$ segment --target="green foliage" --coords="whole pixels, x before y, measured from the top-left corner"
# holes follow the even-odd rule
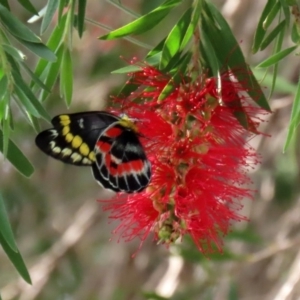
[[[16,245],[13,234],[6,211],[4,204],[4,201],[0,193],[0,243],[3,249],[15,267],[16,269],[25,281],[31,284],[31,279],[22,257]]]
[[[254,54],[271,46],[274,46],[273,54],[257,65],[257,70],[253,71],[249,68],[238,42],[220,11],[208,0],[196,0],[190,3],[180,0],[166,0],[142,16],[135,13],[130,13],[137,19],[100,37],[102,41],[123,38],[140,45],[149,46],[132,38],[131,35],[141,35],[151,30],[158,30],[157,26],[177,10],[182,13],[178,16],[174,15],[169,33],[159,38],[157,44],[149,47],[145,56],[144,63],[154,66],[163,72],[169,73],[171,79],[160,95],[161,102],[174,90],[174,83],[179,82],[184,74],[193,77],[195,70],[190,66],[197,58],[200,62],[196,69],[218,78],[225,72],[229,71],[236,76],[237,81],[248,90],[249,95],[256,100],[258,105],[266,110],[270,110],[270,106],[254,74],[261,72],[261,68],[273,68],[267,71],[265,84],[270,87],[271,94],[275,91],[287,93],[295,93],[295,97],[284,150],[290,145],[300,121],[300,81],[297,86],[289,84],[282,78],[277,76],[278,64],[298,48],[300,41],[300,26],[296,21],[291,25],[291,13],[288,5],[295,5],[295,1],[268,0],[259,20],[255,35],[252,50]],[[44,107],[44,102],[58,83],[60,94],[67,107],[71,107],[73,95],[73,72],[76,62],[73,55],[72,48],[74,27],[80,39],[85,33],[85,16],[89,3],[85,0],[48,0],[44,12],[40,13],[42,20],[39,30],[40,35],[49,36],[48,40],[43,36],[43,39],[15,16],[7,0],[0,0],[0,150],[8,161],[24,176],[30,177],[35,170],[20,148],[10,138],[15,125],[15,116],[20,112],[34,130],[39,130],[39,118],[51,122],[51,116]],[[20,253],[16,245],[2,199],[0,194],[0,242],[6,254],[24,280],[30,283],[30,277]],[[206,259],[197,249],[183,248],[179,250],[181,256],[187,261],[195,263],[203,263]],[[223,262],[246,259],[243,255],[237,255],[226,248],[222,254],[217,253],[210,256],[211,261]],[[251,232],[233,232],[228,238],[240,240],[246,243],[259,243],[259,238]],[[20,6],[33,15],[38,15],[36,8],[29,0],[18,0]],[[132,79],[130,84],[124,85],[119,94],[128,95],[138,87]],[[116,70],[112,73],[124,73],[140,71],[142,67],[130,65]],[[282,50],[284,38],[291,28],[291,38],[295,45]],[[227,299],[238,299],[237,288],[233,282]],[[145,299],[166,299],[152,292],[144,292]],[[250,128],[245,115],[242,113],[236,116],[243,126]],[[27,63],[27,58],[30,54],[38,60],[34,69]],[[126,13],[131,12],[119,1],[109,1]],[[240,69],[246,70],[242,77],[238,74]],[[32,145],[35,134],[32,130]],[[260,98],[255,99],[259,91]],[[252,86],[246,86],[250,81]]]

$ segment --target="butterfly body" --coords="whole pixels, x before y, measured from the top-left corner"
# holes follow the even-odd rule
[[[141,191],[148,185],[151,175],[151,167],[139,139],[138,131],[136,125],[125,115],[120,117],[110,113],[99,111],[59,115],[52,119],[53,128],[44,131],[39,134],[36,139],[37,146],[44,152],[52,157],[67,163],[79,166],[91,166],[94,176],[98,183],[105,188],[110,189],[116,192],[124,192],[129,193]]]

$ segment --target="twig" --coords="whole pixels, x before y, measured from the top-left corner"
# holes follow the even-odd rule
[[[249,255],[247,259],[245,260],[249,263],[256,263],[262,260],[266,259],[292,247],[300,245],[300,238],[298,237],[292,240],[286,239],[281,241],[266,248],[256,253]]]

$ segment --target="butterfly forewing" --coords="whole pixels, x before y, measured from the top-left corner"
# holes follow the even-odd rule
[[[111,114],[104,112],[84,112],[86,113],[65,114],[54,117],[52,121],[54,128],[43,131],[36,138],[36,143],[39,148],[47,154],[66,163],[82,166],[91,166],[95,161],[95,156],[94,149],[96,142],[104,129],[112,123],[116,122],[119,118]]]

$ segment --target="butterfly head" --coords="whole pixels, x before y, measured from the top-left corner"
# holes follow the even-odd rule
[[[138,128],[135,123],[135,120],[129,117],[125,114],[121,114],[120,117],[120,119],[118,123],[124,127],[137,133],[138,132]]]

